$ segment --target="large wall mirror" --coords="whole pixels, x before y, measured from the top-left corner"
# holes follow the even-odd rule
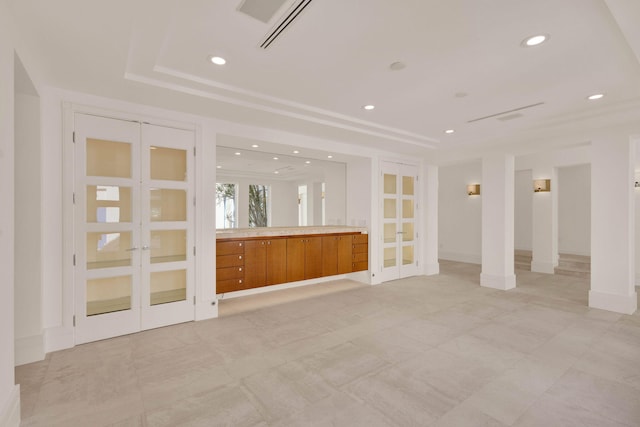
[[[299,226],[346,225],[346,163],[337,155],[317,150],[312,150],[219,134],[217,138],[216,157],[216,226],[217,230],[232,228]]]

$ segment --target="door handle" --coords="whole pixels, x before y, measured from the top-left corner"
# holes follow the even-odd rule
[[[140,249],[137,247],[133,247],[126,249],[126,251],[134,251]]]
[[[150,246],[146,245],[145,245],[140,249],[145,250],[149,250],[150,248]]]

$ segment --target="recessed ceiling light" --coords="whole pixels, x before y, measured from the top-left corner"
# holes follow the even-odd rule
[[[455,132],[455,130],[451,129],[447,129],[449,130],[445,130],[446,135],[447,134],[451,134]]]
[[[331,159],[334,157],[332,155],[328,155],[327,158]]]
[[[538,35],[537,35],[526,38],[521,44],[525,47],[531,47],[539,45],[548,40],[549,36],[542,34]]]
[[[600,93],[598,94],[594,94],[587,97],[588,100],[596,100],[600,99],[604,97],[604,94]]]
[[[277,157],[273,157],[273,160],[277,160],[280,158]]]
[[[366,110],[371,110],[375,109],[375,106],[371,104],[367,104],[369,105],[364,105],[362,108]]]
[[[226,64],[226,60],[223,58],[219,56],[210,56],[209,59],[213,64],[218,65],[222,65]]]
[[[218,166],[217,164],[217,169],[219,169],[223,167],[219,165]]]
[[[242,154],[240,152],[236,152],[234,153],[236,156],[240,156]]]
[[[254,144],[253,143],[252,148],[257,148],[260,146],[258,144]]]
[[[299,151],[298,150],[294,150],[293,153],[295,154],[299,154]]]
[[[279,174],[279,171],[275,170],[277,171],[274,171],[275,174]]]
[[[311,161],[306,160],[308,161],[304,162],[307,164],[311,164]]]
[[[389,68],[394,71],[398,71],[404,69],[406,66],[406,64],[400,61],[397,61],[390,64]]]

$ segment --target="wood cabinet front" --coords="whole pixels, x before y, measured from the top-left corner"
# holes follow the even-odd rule
[[[286,239],[266,239],[264,240],[248,240],[245,244],[245,285],[247,289],[252,288],[283,283],[286,283]]]
[[[339,233],[323,236],[316,235],[282,236],[266,239],[259,238],[227,239],[217,242],[216,267],[216,293],[221,293],[342,274],[368,269],[368,235],[356,233]]]
[[[286,262],[286,276],[287,282],[290,282],[322,277],[322,237],[315,237],[302,236],[298,237],[291,237],[287,239]]]

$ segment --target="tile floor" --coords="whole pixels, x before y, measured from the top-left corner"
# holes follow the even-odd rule
[[[504,292],[479,287],[479,266],[442,261],[440,276],[406,278],[374,287],[343,281],[263,295],[264,308],[259,306],[260,296],[220,302],[221,318],[178,325],[84,345],[49,354],[44,361],[16,368],[16,377],[21,386],[23,426],[451,426],[640,426],[640,314],[628,316],[587,308],[588,282],[583,279],[517,271],[518,288]]]

